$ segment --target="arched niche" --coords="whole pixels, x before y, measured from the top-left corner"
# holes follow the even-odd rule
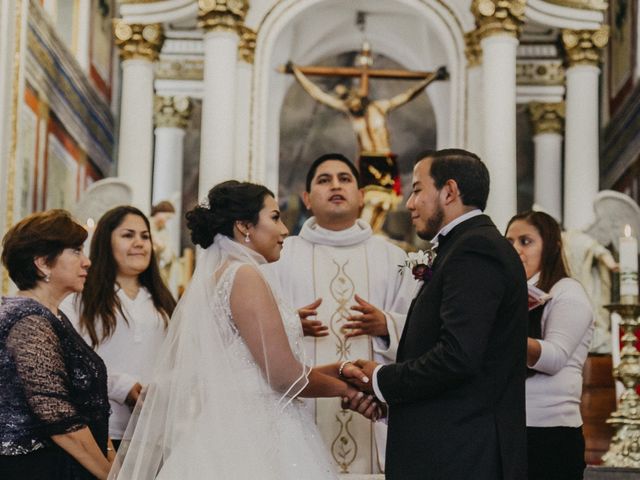
[[[359,48],[363,37],[354,24],[356,12],[362,10],[367,12],[366,36],[373,46],[374,53],[380,53],[411,70],[433,70],[442,65],[447,65],[451,80],[432,84],[427,90],[435,115],[437,130],[437,147],[463,146],[465,135],[465,98],[466,66],[462,25],[449,7],[435,0],[376,0],[345,2],[341,0],[283,0],[267,13],[259,26],[252,87],[251,146],[251,178],[277,190],[279,171],[279,133],[281,109],[285,95],[293,80],[290,76],[279,73],[276,68],[290,60],[302,64],[312,64],[323,58]]]

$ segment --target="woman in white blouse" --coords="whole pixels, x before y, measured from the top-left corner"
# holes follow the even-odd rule
[[[112,412],[109,421],[109,432],[116,448],[122,438],[134,406],[143,386],[149,380],[158,350],[164,339],[167,325],[175,306],[175,300],[162,281],[154,253],[149,221],[141,211],[131,206],[119,206],[105,213],[98,223],[91,241],[90,257],[92,261],[83,293],[73,298],[67,298],[62,308],[68,315],[78,330],[104,360],[108,371],[108,393]]]
[[[527,212],[514,216],[508,224],[506,238],[513,244],[523,263],[529,283],[550,294],[551,298],[543,306],[530,310],[527,361],[529,373],[526,383],[526,405],[528,444],[529,480],[577,480],[583,478],[584,462],[584,442],[580,404],[583,380],[582,371],[593,333],[593,312],[588,298],[581,284],[570,278],[562,253],[561,231],[557,222],[550,216],[542,212]]]

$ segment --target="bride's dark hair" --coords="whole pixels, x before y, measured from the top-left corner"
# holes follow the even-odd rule
[[[259,213],[263,207],[265,197],[269,195],[275,198],[274,194],[265,186],[241,181],[229,180],[214,186],[207,195],[208,205],[199,205],[186,213],[187,226],[191,232],[191,238],[193,243],[204,248],[209,247],[213,242],[215,235],[219,233],[233,239],[233,229],[236,221],[244,221],[257,225],[259,217]]]

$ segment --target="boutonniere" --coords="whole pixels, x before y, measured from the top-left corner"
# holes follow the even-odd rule
[[[432,265],[435,258],[435,252],[432,250],[420,250],[417,252],[412,252],[408,253],[407,258],[402,265],[399,265],[400,274],[403,274],[405,268],[410,269],[413,275],[416,280],[429,281],[433,274]]]

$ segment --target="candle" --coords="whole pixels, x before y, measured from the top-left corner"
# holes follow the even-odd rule
[[[631,229],[630,225],[626,225],[624,229],[624,237],[619,238],[620,268],[620,292],[621,298],[630,296],[637,297],[638,293],[638,246],[636,238],[631,236]]]

